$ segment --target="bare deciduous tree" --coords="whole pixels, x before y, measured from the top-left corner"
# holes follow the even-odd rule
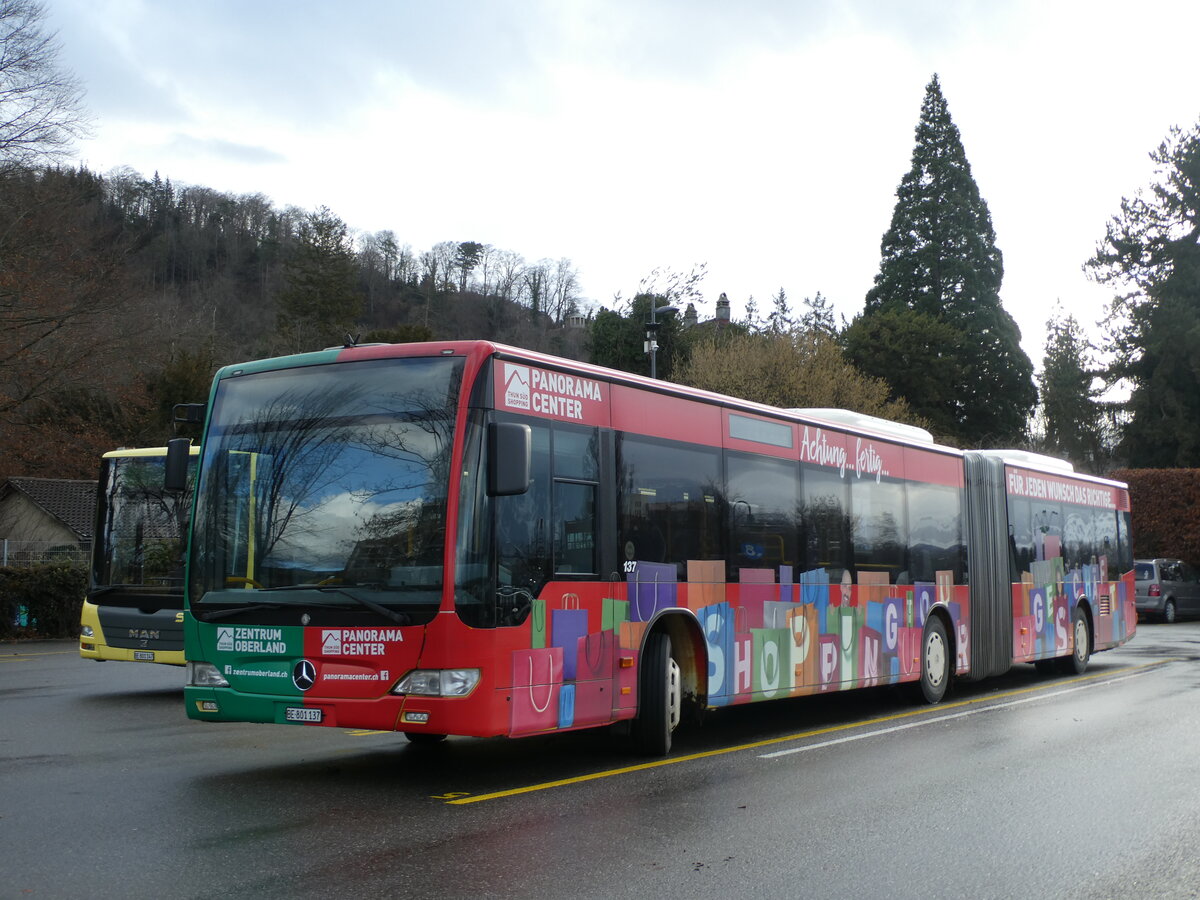
[[[88,133],[88,118],[83,105],[84,90],[80,81],[70,72],[60,67],[57,60],[60,46],[55,33],[45,31],[46,8],[39,0],[0,0],[0,166],[35,165],[59,160],[70,151],[73,140]]]

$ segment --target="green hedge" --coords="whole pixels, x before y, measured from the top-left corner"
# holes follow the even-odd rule
[[[1136,558],[1171,557],[1180,558],[1195,565],[1200,563],[1200,469],[1123,469],[1113,472],[1111,477],[1129,484],[1132,515],[1133,546]]]
[[[0,568],[0,639],[29,638],[57,638],[72,637],[78,634],[82,601],[87,588],[87,570],[82,566],[58,563],[26,568]]]

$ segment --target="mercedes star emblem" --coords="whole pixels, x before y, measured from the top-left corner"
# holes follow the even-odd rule
[[[292,676],[294,685],[302,692],[307,691],[315,685],[316,677],[316,672],[314,664],[305,658],[296,663],[293,669]]]

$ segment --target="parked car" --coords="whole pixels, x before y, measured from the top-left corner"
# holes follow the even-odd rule
[[[1174,623],[1178,617],[1200,615],[1200,576],[1195,568],[1178,559],[1168,558],[1135,560],[1136,606],[1138,614],[1155,616],[1168,623]]]

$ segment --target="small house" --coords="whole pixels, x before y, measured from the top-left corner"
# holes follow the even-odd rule
[[[93,536],[96,502],[97,481],[29,477],[10,477],[0,487],[0,564],[11,564],[18,558],[61,549],[89,550]]]

